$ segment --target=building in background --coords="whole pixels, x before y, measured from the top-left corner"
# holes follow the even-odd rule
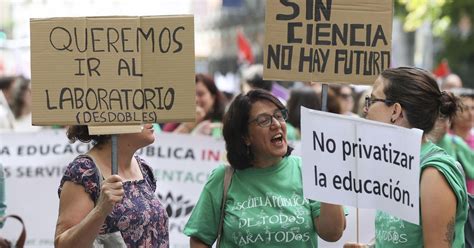
[[[242,68],[249,62],[248,53],[252,55],[252,63],[263,63],[265,0],[143,0],[137,1],[121,0],[0,0],[0,75],[22,74],[29,78],[29,19],[47,17],[115,15],[158,15],[181,14],[195,14],[195,38],[196,72],[225,75],[229,73],[238,75]],[[432,27],[428,24],[424,25],[415,32],[404,33],[400,19],[394,18],[393,26],[392,66],[413,65],[431,70],[435,67],[434,63],[434,55],[443,47],[439,40],[434,39],[431,31]],[[471,79],[463,78],[469,86],[474,84]]]

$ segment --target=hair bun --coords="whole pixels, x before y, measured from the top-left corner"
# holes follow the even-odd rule
[[[439,98],[441,103],[439,111],[440,111],[441,115],[442,115],[451,119],[456,113],[459,107],[459,99],[450,92],[443,91],[440,96]]]

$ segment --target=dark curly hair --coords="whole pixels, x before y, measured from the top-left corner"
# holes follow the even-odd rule
[[[382,72],[381,76],[385,79],[384,84],[385,85],[384,92],[386,99],[397,102],[403,107],[406,112],[406,116],[408,121],[411,126],[423,130],[425,134],[429,132],[433,129],[435,123],[440,116],[446,118],[452,119],[459,108],[459,99],[451,93],[445,92],[441,92],[434,77],[426,70],[414,67],[400,67],[387,69]]]
[[[94,145],[98,147],[106,143],[111,139],[111,135],[90,135],[89,132],[88,127],[85,125],[73,125],[75,126],[70,126],[67,131],[67,136],[71,144],[78,140],[84,143],[87,143],[92,142],[93,144]]]
[[[253,166],[252,164],[254,156],[252,152],[253,151],[247,152],[247,146],[245,143],[244,139],[248,134],[248,125],[250,112],[254,103],[265,100],[272,102],[281,110],[285,109],[285,107],[277,98],[267,91],[259,89],[249,91],[247,94],[239,94],[230,105],[228,110],[224,117],[223,126],[223,134],[226,145],[227,157],[228,161],[233,168],[242,170]],[[289,156],[294,148],[288,146],[287,152],[284,157]]]

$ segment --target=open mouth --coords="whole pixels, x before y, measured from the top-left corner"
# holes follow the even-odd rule
[[[283,142],[283,136],[280,132],[280,134],[278,134],[272,137],[271,142],[272,143],[277,145],[281,145]]]

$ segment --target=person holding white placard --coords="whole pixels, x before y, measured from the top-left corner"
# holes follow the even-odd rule
[[[225,199],[223,202],[225,175],[228,169],[223,166],[216,168],[211,174],[183,232],[190,237],[191,248],[210,247],[217,240],[221,247],[277,247],[308,248],[318,247],[317,236],[328,241],[337,241],[342,235],[345,225],[345,216],[342,206],[317,202],[304,198],[301,171],[301,157],[290,156],[292,148],[288,146],[286,136],[286,122],[288,115],[286,108],[276,97],[263,90],[253,90],[237,96],[230,106],[224,118],[223,134],[226,142],[227,157],[231,167],[235,170]],[[218,226],[222,218],[222,229]],[[224,203],[223,216],[221,209]],[[222,233],[219,240],[218,232]]]
[[[423,130],[423,134],[420,158],[421,167],[420,184],[420,225],[416,225],[397,218],[381,211],[377,212],[375,221],[376,237],[376,242],[375,246],[385,248],[390,247],[464,247],[464,227],[467,217],[467,196],[464,177],[462,169],[450,155],[427,139],[426,135],[433,129],[435,123],[439,116],[452,118],[459,106],[458,99],[450,93],[440,91],[435,80],[428,71],[411,67],[390,68],[382,72],[374,84],[372,94],[366,98],[364,111],[367,119],[409,128],[417,128]],[[347,244],[344,247],[363,247],[363,245]]]
[[[141,148],[153,143],[155,138],[152,124],[145,124],[140,133],[120,134],[117,138],[118,175],[111,175],[111,156],[112,144],[110,135],[90,135],[87,126],[70,126],[67,134],[70,141],[93,142],[94,146],[89,152],[74,159],[67,167],[61,180],[58,192],[60,198],[59,211],[55,236],[55,247],[157,247],[162,248],[169,247],[168,215],[155,193],[156,183],[152,168],[142,159],[134,154]]]

